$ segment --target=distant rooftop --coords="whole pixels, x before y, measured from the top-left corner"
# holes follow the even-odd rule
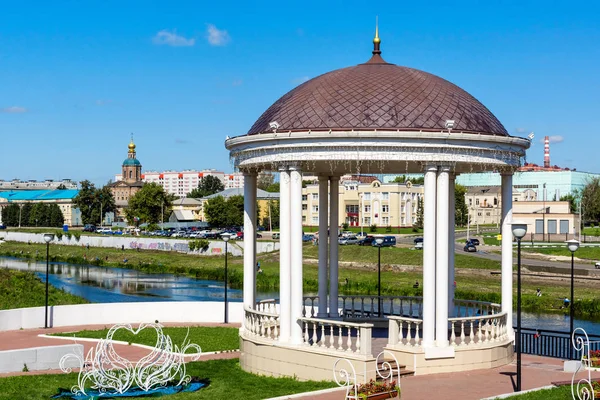
[[[33,201],[56,200],[70,200],[77,196],[79,190],[68,189],[66,190],[38,190],[16,191],[4,191],[0,192],[0,197],[8,200],[9,201]]]

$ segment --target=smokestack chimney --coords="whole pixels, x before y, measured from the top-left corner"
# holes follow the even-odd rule
[[[550,168],[550,155],[549,136],[545,136],[544,143],[544,168]]]

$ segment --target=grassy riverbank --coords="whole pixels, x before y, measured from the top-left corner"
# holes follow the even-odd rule
[[[242,397],[246,400],[262,399],[336,387],[336,383],[327,381],[317,382],[312,381],[301,382],[292,378],[274,378],[255,375],[241,370],[238,359],[215,360],[186,363],[187,374],[208,380],[210,382],[208,386],[194,393],[186,393],[174,394],[167,398],[175,400],[196,399],[227,400],[238,397]],[[22,376],[0,378],[0,400],[11,400],[18,399],[37,400],[48,399],[57,393],[58,388],[68,388],[77,383],[77,373],[64,374]]]
[[[122,250],[111,248],[88,248],[77,246],[51,245],[50,252],[52,260],[81,264],[90,264],[114,267],[130,268],[152,273],[176,273],[204,279],[224,280],[224,256],[200,256],[181,253],[150,250]],[[501,284],[501,274],[492,274],[500,271],[500,262],[493,261],[456,253],[456,298],[500,302]],[[382,281],[381,294],[388,295],[421,296],[423,290],[412,288],[416,280],[422,283],[422,251],[399,248],[382,248]],[[340,294],[377,294],[377,248],[368,246],[340,246],[340,261],[339,282]],[[562,308],[562,299],[569,296],[569,281],[565,279],[553,279],[525,276],[523,282],[523,310],[535,312],[568,313],[568,309]],[[577,316],[587,318],[600,318],[600,289],[595,282],[577,281],[575,309]],[[258,255],[263,272],[257,275],[257,289],[261,291],[277,291],[279,287],[279,252]],[[309,294],[318,292],[317,246],[306,244],[304,248],[304,293]],[[45,260],[45,245],[7,242],[0,245],[0,255]],[[232,288],[243,288],[243,258],[229,256],[229,281]],[[536,296],[537,287],[544,293],[541,297]]]
[[[0,309],[6,309],[21,308],[41,306],[45,305],[45,284],[32,273],[5,269],[0,269]],[[70,294],[62,290],[49,286],[49,304],[54,305],[75,304],[88,303],[84,299]]]
[[[180,346],[186,339],[189,343],[198,344],[204,352],[235,350],[239,348],[239,328],[213,327],[163,327],[163,333],[171,338],[174,345]],[[149,328],[141,331],[136,335],[125,329],[117,330],[113,336],[113,340],[152,346],[156,345],[157,336],[155,330]],[[53,334],[52,336],[102,339],[106,338],[109,330],[109,328],[99,330],[86,330],[75,332]],[[138,329],[135,325],[133,329]]]

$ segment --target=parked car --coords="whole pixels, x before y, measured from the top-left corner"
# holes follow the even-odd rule
[[[362,239],[357,243],[362,246],[371,246],[375,239],[375,237],[370,235],[367,236]]]
[[[467,252],[476,252],[477,250],[476,246],[475,245],[471,243],[467,243],[464,247],[464,251]]]
[[[280,239],[280,233],[278,232],[276,232],[272,234],[272,239],[276,240]]]
[[[355,236],[345,236],[347,237],[343,237],[339,238],[338,243],[341,245],[358,244],[359,242],[358,238]]]
[[[423,237],[416,237],[413,242],[414,242],[415,246],[416,245],[419,243],[423,243]]]
[[[475,245],[473,246],[478,246],[480,245],[480,241],[478,239],[474,238],[469,238],[471,239],[467,239],[466,243],[469,244],[469,243]]]
[[[2,224],[0,224],[0,229],[6,229],[6,225]]]
[[[310,234],[303,234],[302,240],[304,241],[302,242],[309,242],[313,240],[314,239],[314,235]]]
[[[377,242],[377,238],[372,242],[372,246],[391,247],[395,246],[396,244],[396,240],[395,236],[384,236],[383,238],[383,242],[380,246]]]
[[[92,224],[86,224],[83,229],[84,232],[96,232],[96,226]]]
[[[425,242],[421,241],[416,243],[415,244],[414,248],[418,250],[423,250],[423,243]]]
[[[600,262],[595,262],[595,267],[596,269],[600,269]]]

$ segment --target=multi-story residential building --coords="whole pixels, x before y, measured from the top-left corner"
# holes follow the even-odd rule
[[[243,174],[239,173],[232,173],[228,174],[214,169],[209,169],[200,171],[192,170],[177,171],[169,170],[161,172],[153,171],[146,171],[140,176],[143,183],[156,183],[162,186],[166,192],[179,197],[184,197],[197,187],[202,178],[208,176],[214,176],[221,180],[225,189],[243,188]],[[114,180],[121,180],[121,176],[117,175]]]
[[[377,178],[368,183],[363,183],[358,180],[348,180],[340,183],[339,200],[339,223],[346,223],[351,226],[367,226],[376,225],[382,227],[386,226],[399,227],[410,227],[416,223],[418,210],[418,200],[423,197],[424,190],[422,185],[413,185],[409,182],[403,183],[382,183]],[[319,190],[318,185],[311,184],[304,188],[302,196],[303,224],[307,226],[318,226],[319,220],[318,210],[319,196]]]
[[[9,181],[0,180],[0,191],[8,191],[31,190],[54,190],[59,188],[64,189],[77,189],[77,183],[72,181],[71,179],[64,179],[55,181],[53,180],[47,180],[41,181],[31,180],[25,181],[17,179]]]

